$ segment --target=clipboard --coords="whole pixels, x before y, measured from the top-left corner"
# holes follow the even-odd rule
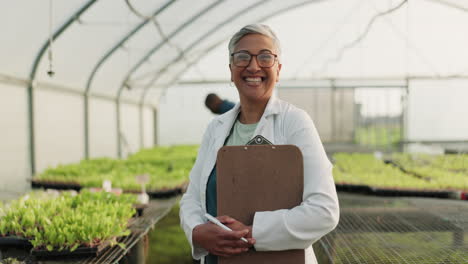
[[[303,188],[303,161],[302,154],[298,147],[291,145],[253,145],[251,146],[224,146],[218,151],[217,162],[217,207],[218,215],[228,215],[248,225],[252,225],[255,212],[260,211],[268,211],[293,208],[302,202]],[[218,257],[219,264],[282,264],[286,263],[297,264],[305,264],[305,250],[267,251],[255,251],[251,250],[240,255],[228,258]]]

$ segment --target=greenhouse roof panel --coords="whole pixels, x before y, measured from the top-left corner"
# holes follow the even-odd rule
[[[78,92],[100,93],[115,97],[125,84],[141,87],[159,87],[184,79],[187,71],[200,80],[211,79],[213,75],[225,76],[225,69],[221,69],[222,73],[200,64],[211,62],[203,59],[227,40],[239,28],[249,23],[265,21],[272,26],[286,47],[292,42],[298,45],[285,56],[285,63],[290,64],[281,72],[285,78],[321,78],[331,76],[353,77],[423,75],[444,76],[468,73],[465,64],[468,55],[463,51],[467,41],[466,34],[453,34],[464,29],[468,19],[468,2],[460,0],[430,0],[415,2],[393,0],[385,2],[372,1],[368,3],[357,1],[342,2],[335,0],[297,0],[291,1],[269,0],[204,0],[200,1],[180,0],[135,0],[115,1],[111,0],[27,1],[21,0],[3,4],[1,21],[3,26],[0,73],[24,81],[30,80],[30,75],[38,82],[67,87]],[[51,48],[47,48],[49,38],[67,23],[71,22],[53,42]],[[40,57],[37,72],[31,74],[34,62],[44,44],[46,49]],[[73,15],[87,5],[86,10],[79,16]],[[362,35],[362,40],[355,45],[349,45]],[[223,54],[222,61],[228,61]],[[139,89],[142,95],[146,89]],[[339,26],[345,20],[345,26]],[[352,13],[347,20],[347,13]],[[368,29],[368,34],[361,34]]]
[[[49,16],[49,6],[43,1],[33,1],[21,0],[19,1],[5,2],[1,4],[1,14],[0,19],[2,36],[1,37],[2,49],[0,49],[0,55],[1,61],[0,68],[0,72],[14,76],[25,78],[28,76],[34,57],[43,43],[47,40],[49,32],[49,19],[51,18],[55,24],[63,23],[70,16],[83,4],[84,0],[58,1],[54,7],[55,12],[52,17]]]

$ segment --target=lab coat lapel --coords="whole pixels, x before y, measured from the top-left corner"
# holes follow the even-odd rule
[[[215,135],[214,148],[216,152],[223,146],[226,139],[228,137],[232,127],[237,118],[240,109],[240,105],[238,102],[232,109],[223,115],[219,117],[218,121],[219,123],[214,135]]]
[[[225,141],[228,136],[233,125],[237,117],[240,107],[239,103],[233,107],[233,109],[220,116],[218,116],[216,121],[217,123],[214,128],[213,137],[211,141],[210,151],[207,153],[208,157],[207,162],[205,165],[202,173],[206,177],[205,182],[207,181],[208,177],[216,162],[218,150],[223,146]]]
[[[262,136],[274,144],[276,144],[275,140],[274,121],[274,116],[279,113],[279,109],[278,100],[273,96],[272,96],[267,104],[267,105],[258,125],[252,137],[252,138],[256,136],[256,135],[260,135]]]

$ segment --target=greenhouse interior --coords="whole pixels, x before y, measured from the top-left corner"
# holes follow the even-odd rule
[[[191,171],[202,152],[202,140],[210,122],[226,115],[219,109],[208,109],[208,95],[213,94],[230,108],[240,102],[240,92],[232,82],[229,39],[244,26],[259,23],[270,26],[281,42],[281,70],[272,95],[305,111],[312,121],[329,161],[333,164],[332,174],[339,204],[339,221],[336,227],[310,242],[318,264],[468,263],[468,208],[468,1],[462,0],[137,0],[17,0],[1,2],[0,105],[0,263],[201,263],[195,257],[180,222],[181,198],[189,189]],[[238,263],[235,258],[220,258],[220,263]]]

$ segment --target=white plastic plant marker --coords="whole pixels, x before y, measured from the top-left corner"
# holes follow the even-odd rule
[[[141,174],[143,175],[138,175],[135,177],[137,182],[137,183],[141,184],[145,184],[148,183],[150,178],[148,174]]]
[[[102,186],[103,190],[106,192],[111,192],[112,190],[112,184],[110,180],[104,180]]]
[[[375,151],[374,153],[374,157],[379,160],[382,160],[383,158],[383,153],[379,151]]]
[[[147,193],[146,192],[145,184],[149,182],[150,176],[147,174],[141,174],[143,175],[138,175],[135,177],[137,182],[137,183],[141,184],[141,192],[138,196],[138,198],[137,198],[140,204],[148,204],[149,200],[149,197]]]
[[[137,197],[138,202],[141,204],[148,204],[149,202],[149,197],[147,193],[140,193]]]

